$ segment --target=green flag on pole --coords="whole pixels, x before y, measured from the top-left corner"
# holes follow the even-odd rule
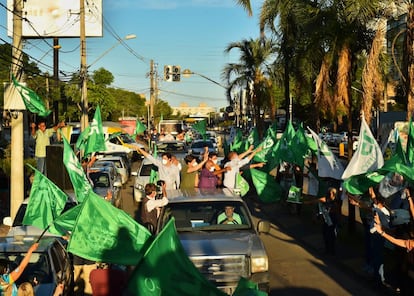
[[[23,225],[32,225],[44,230],[52,223],[55,218],[59,216],[66,204],[67,196],[64,192],[45,176],[40,172],[28,164],[28,166],[35,171],[34,179],[30,193],[29,200],[23,221]],[[48,231],[57,234],[61,233],[57,230],[56,230],[53,224],[52,224]]]
[[[140,134],[144,133],[146,129],[146,127],[138,118],[136,121],[136,126],[133,134],[135,137]]]
[[[12,77],[13,83],[15,87],[20,94],[27,109],[31,112],[43,117],[47,117],[51,112],[50,110],[47,110],[42,100],[34,91],[29,88],[22,85],[14,78],[16,77]]]
[[[151,168],[150,177],[149,182],[155,184],[158,180],[159,179],[158,174],[158,169],[154,164]],[[154,142],[153,151],[153,157],[156,159],[158,155],[157,149],[157,145]]]
[[[218,289],[201,274],[190,260],[183,248],[177,234],[175,227],[175,221],[173,217],[158,235],[147,249],[143,258],[136,267],[129,279],[127,286],[128,295],[137,295],[156,296],[160,295],[179,296],[195,295],[206,296],[213,296],[218,295],[223,296],[228,295]]]
[[[236,175],[236,189],[240,190],[240,195],[242,196],[246,195],[249,191],[250,187],[248,182],[244,179],[240,172]]]
[[[64,145],[63,162],[66,168],[74,189],[77,201],[82,203],[88,195],[89,191],[92,191],[92,187],[86,176],[84,171],[70,146],[65,137],[62,137]]]
[[[81,132],[76,142],[75,147],[78,151],[85,151],[85,150],[88,140],[90,130],[90,126],[88,125],[83,132]]]
[[[87,133],[87,140],[85,146],[84,155],[88,155],[94,152],[103,151],[107,150],[106,149],[105,140],[103,130],[101,115],[100,109],[99,105],[98,105],[95,112],[94,117],[90,125],[88,126],[89,128],[84,130],[83,133]]]
[[[136,265],[142,257],[142,248],[152,234],[145,227],[139,224],[124,211],[117,208],[90,190],[89,195],[83,203],[78,216],[71,235],[68,246],[68,251],[79,256],[93,261],[110,263],[124,265]]]
[[[72,232],[76,222],[76,220],[80,212],[82,204],[79,204],[66,211],[56,218],[53,225],[60,235],[65,235],[69,232]]]

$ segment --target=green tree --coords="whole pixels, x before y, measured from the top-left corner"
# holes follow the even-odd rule
[[[272,116],[274,117],[274,105],[275,101],[273,95],[272,80],[270,79],[271,71],[270,66],[274,59],[274,43],[270,40],[251,39],[230,43],[225,50],[226,54],[235,49],[238,49],[240,53],[239,63],[230,63],[225,66],[222,72],[222,77],[228,82],[227,95],[231,102],[231,94],[234,90],[241,89],[246,89],[247,104],[251,109],[255,124],[261,132],[263,129],[259,128],[263,125],[263,119],[260,115],[266,108],[270,108],[273,112]]]

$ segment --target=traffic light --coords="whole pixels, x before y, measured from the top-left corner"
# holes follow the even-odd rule
[[[169,82],[173,81],[173,66],[169,65],[165,65],[164,68],[164,80]]]
[[[181,69],[181,67],[179,66],[174,65],[172,71],[173,72],[172,75],[172,81],[176,82],[180,81]]]

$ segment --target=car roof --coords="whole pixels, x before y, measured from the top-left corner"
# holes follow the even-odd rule
[[[3,253],[20,252],[27,252],[30,247],[36,242],[39,236],[29,236],[18,235],[14,236],[10,236],[2,237],[0,241],[0,259]],[[57,239],[59,239],[58,237],[48,236],[43,236],[39,241],[39,246],[35,252],[40,253],[45,251],[50,245],[52,243]]]
[[[225,201],[234,202],[236,201],[243,202],[242,198],[232,190],[227,188],[207,189],[193,188],[195,189],[167,190],[167,197],[170,203],[176,203],[199,202],[204,202]]]

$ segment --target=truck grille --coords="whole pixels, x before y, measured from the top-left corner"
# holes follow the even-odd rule
[[[210,281],[216,283],[217,286],[221,283],[238,282],[241,276],[247,278],[250,276],[249,267],[248,261],[246,257],[242,255],[237,255],[233,256],[217,256],[211,257],[211,256],[189,257],[199,271]]]

